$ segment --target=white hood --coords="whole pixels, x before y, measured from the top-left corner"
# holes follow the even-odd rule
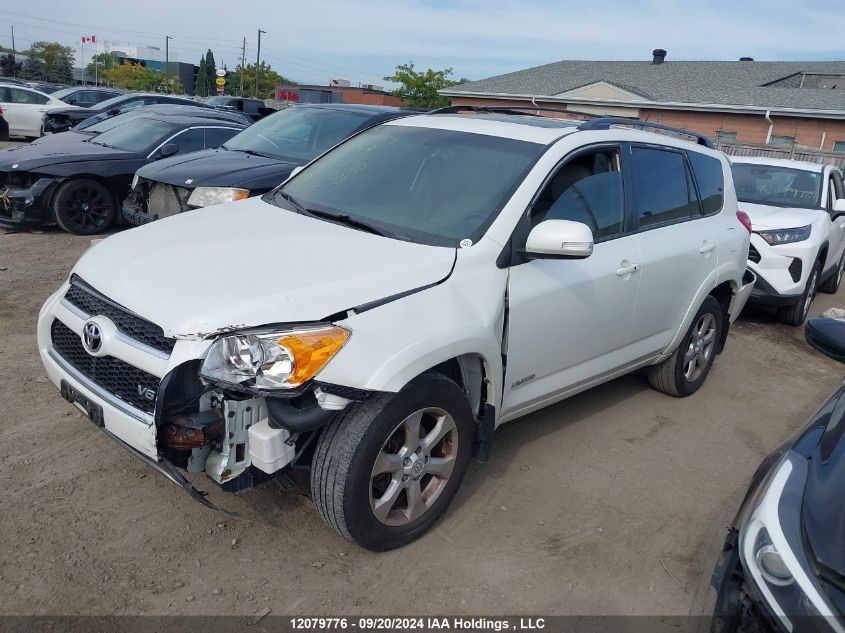
[[[197,336],[221,330],[277,323],[314,321],[356,306],[442,280],[450,274],[455,258],[455,249],[420,245],[384,237],[302,215],[265,203],[259,197],[238,202],[196,210],[113,235],[84,254],[72,271],[104,295],[162,327],[168,336]]]
[[[811,224],[819,220],[825,212],[820,209],[812,209],[772,206],[739,202],[739,208],[747,213],[751,220],[753,231],[774,229],[797,228]]]

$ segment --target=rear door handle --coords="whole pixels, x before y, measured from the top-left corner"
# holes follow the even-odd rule
[[[702,254],[706,254],[713,251],[716,247],[716,244],[711,242],[704,242],[704,245],[698,250]]]
[[[631,264],[626,266],[618,268],[616,271],[616,276],[624,276],[632,274],[640,269],[640,264]]]

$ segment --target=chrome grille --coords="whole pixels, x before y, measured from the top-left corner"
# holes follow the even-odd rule
[[[78,277],[73,275],[70,287],[64,296],[65,300],[89,316],[104,315],[114,323],[118,330],[127,336],[148,346],[166,353],[171,353],[175,344],[175,339],[165,337],[162,328],[144,319],[118,304],[108,300]]]
[[[54,320],[51,327],[51,339],[53,348],[63,359],[91,381],[133,407],[150,414],[154,412],[155,402],[141,395],[156,392],[160,382],[158,378],[119,359],[109,356],[92,357],[83,347],[80,337],[59,320]]]

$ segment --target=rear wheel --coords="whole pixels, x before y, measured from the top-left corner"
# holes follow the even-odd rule
[[[841,257],[836,270],[827,280],[818,286],[818,291],[828,294],[834,294],[838,291],[843,275],[843,268],[845,268],[845,254],[844,252],[842,257]]]
[[[61,228],[71,233],[79,235],[92,235],[100,233],[109,228],[113,222],[116,214],[116,204],[115,199],[110,190],[104,185],[94,180],[80,178],[65,182],[57,190],[52,203],[57,222]]]
[[[793,326],[799,326],[805,321],[811,305],[816,293],[819,274],[819,264],[817,261],[812,269],[803,293],[797,302],[792,305],[779,308],[778,313],[778,318],[782,323]]]
[[[396,394],[378,394],[344,412],[322,431],[313,458],[311,476],[312,493],[319,512],[326,523],[346,538],[367,549],[381,551],[401,547],[426,533],[444,513],[456,493],[469,463],[474,426],[468,400],[458,385],[440,374],[423,374]]]
[[[662,362],[647,369],[648,380],[653,388],[664,393],[678,397],[689,396],[699,389],[708,375],[714,361],[723,326],[723,312],[721,304],[712,296],[707,296],[694,318],[688,331],[671,357]]]

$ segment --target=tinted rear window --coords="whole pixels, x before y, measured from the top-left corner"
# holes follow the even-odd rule
[[[700,195],[702,214],[707,215],[718,213],[722,209],[724,198],[724,180],[722,164],[718,159],[695,152],[689,152],[688,156],[693,170]]]
[[[646,228],[653,225],[680,220],[698,213],[698,205],[694,193],[690,191],[684,158],[681,152],[648,148],[634,147],[632,151],[632,157],[634,184],[634,206],[639,219],[639,228]]]

